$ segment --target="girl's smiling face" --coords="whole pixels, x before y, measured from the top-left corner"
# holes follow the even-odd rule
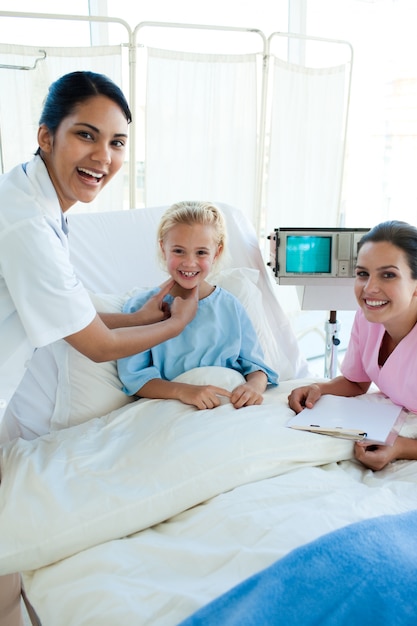
[[[53,135],[44,124],[39,128],[38,137],[39,146],[50,177],[57,193],[62,211],[66,211],[78,201],[89,203],[122,167],[126,148],[128,123],[122,110],[115,102],[105,96],[99,95],[91,97],[78,105],[71,114],[64,118]]]
[[[360,249],[357,260],[355,286],[355,296],[366,317],[369,321],[382,323],[391,336],[396,337],[400,335],[405,336],[414,325],[417,319],[417,280],[412,278],[410,269],[405,253],[398,247],[387,241],[367,242]]]
[[[197,285],[202,286],[223,248],[216,243],[214,227],[200,224],[177,224],[169,230],[164,240],[160,242],[162,253],[169,273],[179,286],[185,289],[191,289]],[[200,297],[204,297],[204,292],[200,290]]]

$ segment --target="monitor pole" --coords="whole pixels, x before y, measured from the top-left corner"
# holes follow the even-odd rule
[[[338,362],[337,361],[338,347],[340,343],[340,339],[337,337],[341,326],[337,320],[337,311],[331,310],[329,315],[329,319],[325,324],[326,337],[325,356],[325,361],[324,376],[331,379],[335,377],[337,373]]]

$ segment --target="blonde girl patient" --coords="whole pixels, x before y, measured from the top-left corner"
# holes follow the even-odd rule
[[[145,351],[118,361],[118,372],[126,394],[144,398],[175,399],[199,409],[211,409],[220,405],[222,396],[227,397],[236,409],[246,406],[262,404],[263,394],[268,384],[277,385],[278,374],[266,365],[262,349],[253,326],[244,307],[236,297],[229,292],[206,281],[225,252],[226,228],[224,217],[217,207],[207,202],[183,202],[172,205],[162,216],[158,230],[159,253],[164,265],[175,283],[165,299],[168,306],[176,296],[184,297],[193,287],[198,289],[198,309],[195,317],[178,336]],[[177,376],[191,369],[204,366],[220,366],[233,369],[241,373],[247,381],[231,391],[211,385],[195,385],[173,381]],[[159,286],[151,290],[139,293],[125,303],[124,312],[134,312],[158,291]]]

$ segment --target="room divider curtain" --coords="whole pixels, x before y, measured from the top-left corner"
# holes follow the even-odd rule
[[[118,85],[122,85],[121,46],[108,46],[63,48],[47,47],[41,49],[28,46],[5,44],[0,44],[0,125],[1,139],[0,150],[2,171],[7,171],[20,162],[28,161],[37,149],[37,129],[43,102],[50,84],[60,76],[68,72],[78,70],[89,70],[105,74],[114,80]],[[103,191],[95,201],[89,205],[88,210],[102,210],[121,209],[123,196],[123,175],[119,175]],[[83,210],[83,204],[77,210]]]
[[[254,222],[257,161],[257,54],[225,55],[179,52],[150,48],[148,52],[147,73],[145,185],[145,202],[147,206],[168,204],[185,199],[200,199],[228,203],[238,207]]]
[[[310,226],[325,227],[340,226],[338,213],[344,152],[344,132],[346,116],[346,103],[347,65],[324,68],[304,67],[272,57],[273,89],[271,109],[270,146],[267,165],[266,206],[266,233],[278,226]]]
[[[79,206],[76,210],[112,210],[137,206],[165,205],[182,199],[199,198],[230,204],[240,208],[253,223],[261,240],[276,226],[341,226],[341,188],[351,57],[347,63],[335,61],[330,50],[324,50],[322,68],[304,58],[302,63],[276,52],[261,32],[244,29],[244,35],[256,33],[257,46],[231,48],[232,55],[219,46],[219,53],[161,49],[166,42],[151,45],[135,38],[147,24],[143,23],[128,33],[129,43],[112,46],[46,48],[0,44],[0,166],[3,172],[30,158],[36,148],[36,133],[43,99],[51,82],[68,71],[84,69],[105,73],[120,85],[131,101],[134,123],[131,130],[129,162],[126,167],[92,204]],[[273,32],[290,40],[300,36]],[[177,24],[155,24],[171,30]]]

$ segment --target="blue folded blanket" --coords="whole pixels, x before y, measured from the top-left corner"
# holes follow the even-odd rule
[[[179,626],[344,626],[417,626],[417,510],[402,514],[379,517],[353,524],[328,534],[291,552],[268,568],[254,575],[204,607],[183,622]]]

